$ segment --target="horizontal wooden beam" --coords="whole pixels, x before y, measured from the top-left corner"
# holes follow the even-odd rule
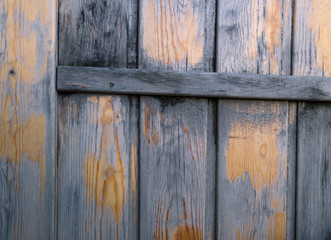
[[[118,94],[141,95],[180,96],[230,98],[255,99],[292,100],[319,101],[331,101],[331,78],[321,77],[288,76],[274,75],[252,74],[235,74],[204,72],[162,71],[156,71],[136,69],[115,69],[91,67],[73,67],[59,66],[57,70],[57,90],[60,92],[78,92],[101,93]]]

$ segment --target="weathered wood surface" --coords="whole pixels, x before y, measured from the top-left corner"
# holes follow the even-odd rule
[[[58,138],[59,146],[58,185],[58,239],[135,239],[137,234],[135,226],[137,218],[136,212],[137,186],[137,148],[138,144],[137,125],[137,103],[128,97],[108,96],[75,95],[63,96],[59,104],[59,133]]]
[[[331,101],[331,78],[319,77],[308,77],[256,74],[236,74],[204,72],[182,71],[162,71],[135,69],[115,69],[83,67],[63,67],[58,67],[57,74],[57,90],[63,92],[79,92],[102,93],[144,95],[213,97],[255,99],[301,100],[312,101]]]
[[[288,191],[294,191],[288,187],[288,170],[295,169],[295,152],[289,152],[295,145],[295,105],[289,105],[282,102],[229,100],[221,100],[219,106],[219,123],[218,188],[218,202],[220,233],[221,239],[235,238],[244,239],[260,238],[282,239],[286,238],[286,219],[289,212],[294,216],[294,209],[288,209],[289,205],[294,208],[294,203],[288,204]],[[294,177],[290,174],[290,180],[295,181]],[[293,232],[294,228],[288,230]]]
[[[136,67],[137,49],[137,9],[138,7],[137,0],[128,0],[124,1],[118,0],[109,1],[91,0],[59,0],[59,65],[92,66],[117,67]]]
[[[57,14],[56,1],[52,0],[44,1],[34,1],[2,0],[0,4],[0,134],[0,239],[54,239],[54,186],[55,181],[54,177],[56,153],[55,148],[55,129],[56,125],[55,106],[56,22]]]
[[[219,130],[217,188],[217,227],[219,239],[279,239],[294,239],[294,222],[295,197],[294,193],[295,167],[295,122],[296,104],[292,105],[287,102],[220,100],[218,107],[218,126]],[[233,73],[243,73],[290,74],[291,44],[291,32],[292,0],[244,1],[240,0],[228,1],[218,0],[217,59],[217,71]]]
[[[331,104],[322,104],[300,103],[299,108],[298,137],[298,180],[297,185],[298,189],[297,212],[297,239],[330,239],[331,235],[331,166],[330,168],[331,151],[330,147],[331,141]]]
[[[206,99],[160,97],[162,98],[140,97],[140,104],[140,239],[206,239],[214,237],[215,195],[215,161],[216,157],[215,142],[215,103]],[[207,71],[212,71],[214,45],[215,5],[215,0],[181,1],[144,0],[140,2],[139,20],[139,68],[154,69],[192,70]]]
[[[57,188],[58,198],[58,239],[138,239],[138,164],[137,151],[138,147],[137,122],[139,116],[137,110],[137,98],[125,96],[85,95],[65,95],[60,97],[59,116],[59,129],[65,129],[59,136],[59,159]],[[118,67],[136,67],[137,61],[137,10],[138,6],[136,0],[123,1],[75,0],[59,0],[59,64],[66,65],[72,65]]]
[[[331,154],[330,150],[331,136],[330,124],[331,114],[331,106],[328,104],[320,104],[300,103],[298,113],[298,136],[297,193],[297,233],[296,235],[298,239],[331,239],[331,234]],[[331,6],[330,1],[300,0],[296,2],[293,51],[294,55],[293,64],[294,74],[299,75],[324,76],[331,76],[330,44],[331,28],[330,22]]]

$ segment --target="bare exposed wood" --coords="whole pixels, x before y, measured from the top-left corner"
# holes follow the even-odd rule
[[[331,154],[330,150],[331,136],[330,122],[331,112],[330,104],[304,103],[300,103],[298,114],[298,168],[297,184],[298,188],[297,193],[297,239],[327,239],[331,238],[331,164]],[[330,43],[331,30],[329,22],[330,10],[331,5],[329,1],[322,2],[313,0],[304,1],[300,0],[296,1],[294,35],[293,64],[294,74],[299,75],[324,76],[331,76],[331,70],[330,49]]]
[[[140,104],[140,187],[140,239],[212,239],[214,235],[215,181],[215,130],[215,103],[206,99],[194,99],[162,97],[158,98],[148,97],[140,97]],[[154,69],[192,70],[207,71],[212,71],[214,42],[215,0],[181,1],[144,0],[140,2],[139,51],[139,68]]]
[[[220,100],[218,122],[219,129],[218,174],[217,202],[218,206],[218,235],[220,239],[232,238],[237,239],[294,239],[294,198],[295,184],[289,181],[295,181],[295,136],[295,106],[284,102],[256,101]],[[221,72],[238,73],[290,74],[291,32],[292,0],[282,0],[260,1],[256,0],[248,1],[239,0],[231,1],[220,0],[218,6],[218,29],[217,70]],[[273,84],[270,80],[265,86],[271,86],[270,92],[276,95],[272,88]],[[280,92],[284,93],[289,90],[285,84]],[[286,100],[289,95],[296,94],[287,92]],[[298,80],[296,86],[301,85]]]
[[[57,90],[61,92],[81,92],[122,94],[145,95],[182,96],[209,97],[260,99],[295,100],[316,101],[331,101],[331,78],[319,77],[314,77],[250,74],[212,73],[203,72],[163,71],[132,69],[116,69],[100,68],[78,67],[58,67],[57,76]]]
[[[37,1],[0,0],[0,134],[0,239],[54,239],[54,207],[55,199],[54,192],[55,158],[56,121],[55,110],[56,96],[55,83],[57,6],[55,0]]]
[[[133,239],[137,237],[136,227],[137,217],[136,213],[137,187],[137,147],[138,143],[137,132],[137,104],[128,97],[79,95],[62,96],[59,106],[59,134],[58,138],[59,146],[58,189],[58,229],[58,239],[65,239]]]
[[[125,96],[85,95],[61,95],[59,110],[59,128],[64,131],[59,136],[59,140],[58,195],[58,239],[138,239],[138,162],[137,153],[138,143],[137,126],[138,112],[137,98]],[[59,0],[59,65],[66,65],[120,67],[137,67],[137,0],[122,1],[118,0],[110,1],[88,0]]]

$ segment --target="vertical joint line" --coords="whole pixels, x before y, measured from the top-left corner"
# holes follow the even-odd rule
[[[294,66],[293,62],[294,58],[294,42],[295,32],[294,34],[295,29],[294,25],[295,19],[296,1],[297,0],[292,0],[292,14],[291,31],[291,44],[290,53],[291,51],[290,58],[290,75],[294,75]]]

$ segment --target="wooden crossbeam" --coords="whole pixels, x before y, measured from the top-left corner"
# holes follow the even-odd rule
[[[224,98],[257,99],[290,100],[319,101],[331,101],[331,78],[325,77],[291,76],[275,75],[253,74],[231,74],[225,73],[182,71],[157,71],[137,69],[124,69],[118,68],[114,69],[94,67],[75,67],[59,66],[57,69],[57,90],[60,92],[80,92],[117,94],[136,95],[185,96],[198,97]]]

